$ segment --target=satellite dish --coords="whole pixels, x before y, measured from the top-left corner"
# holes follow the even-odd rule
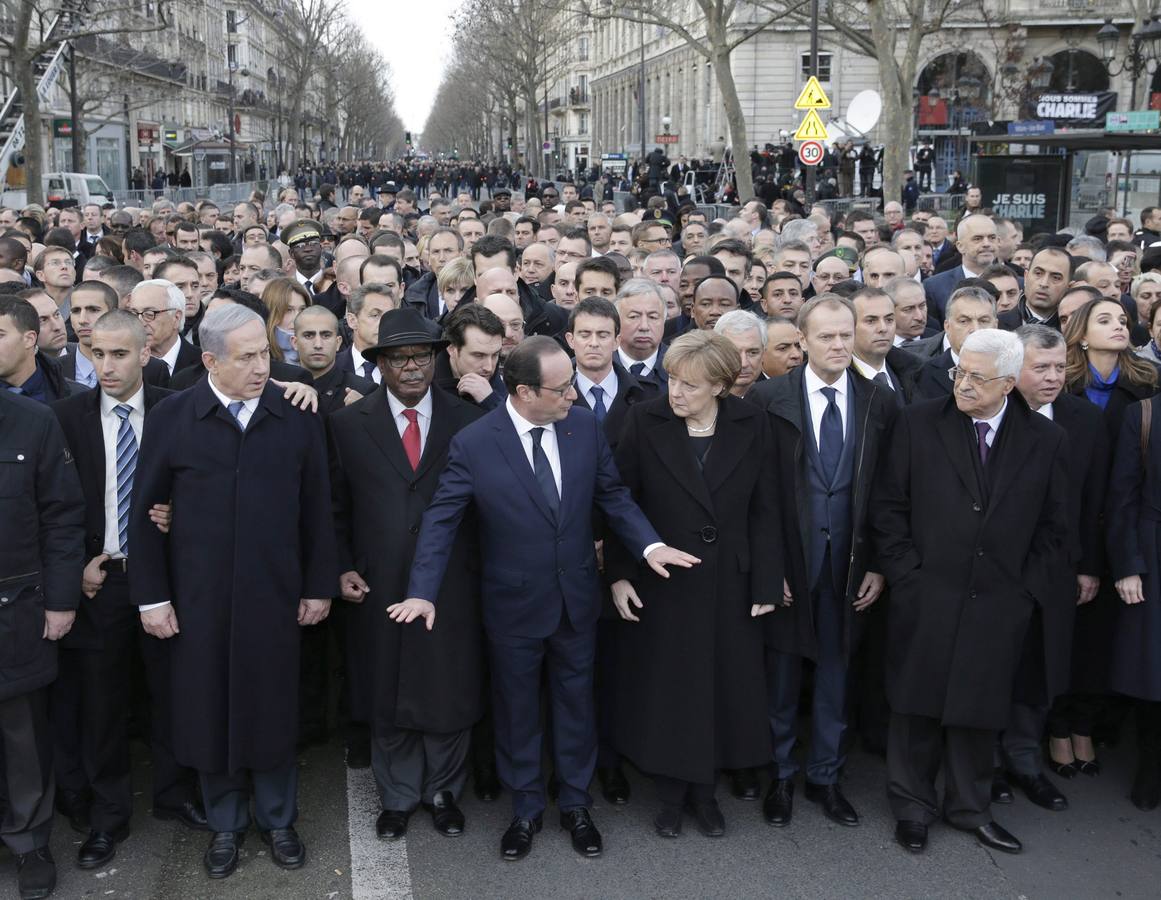
[[[880,95],[875,90],[865,90],[856,95],[849,105],[845,117],[835,117],[827,123],[828,136],[825,142],[828,147],[840,142],[863,139],[875,126],[880,116],[882,104]]]
[[[865,90],[855,96],[848,107],[846,121],[852,130],[863,136],[867,135],[876,125],[880,117],[882,109],[882,104],[880,94],[873,90]]]

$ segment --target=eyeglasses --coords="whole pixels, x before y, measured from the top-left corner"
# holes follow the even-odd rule
[[[997,380],[1009,377],[1004,375],[995,376],[990,378],[986,378],[976,373],[970,373],[963,370],[959,366],[954,366],[948,369],[948,376],[951,381],[956,382],[964,379],[971,387],[978,388],[991,381]]]
[[[383,354],[390,368],[401,369],[406,367],[409,362],[414,362],[417,367],[422,368],[430,364],[434,356],[434,352],[430,351],[407,355],[393,354]]]
[[[563,387],[549,387],[542,385],[528,385],[536,391],[545,390],[551,392],[562,398],[576,387],[571,381]]]
[[[159,314],[169,312],[176,312],[176,310],[168,309],[146,309],[133,312],[140,319],[146,322],[153,322]]]

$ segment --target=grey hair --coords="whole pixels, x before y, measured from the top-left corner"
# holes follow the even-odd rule
[[[616,306],[620,314],[620,301],[636,296],[651,295],[655,296],[660,304],[663,319],[666,313],[666,301],[659,289],[659,285],[651,279],[640,277],[635,277],[627,280],[623,283],[616,297]]]
[[[1062,333],[1047,326],[1035,324],[1027,324],[1020,327],[1014,332],[1025,348],[1032,347],[1038,349],[1048,350],[1066,346],[1066,341]]]
[[[806,243],[811,237],[818,239],[820,235],[817,223],[807,219],[798,219],[788,222],[783,226],[777,246],[779,248],[788,243],[796,241]]]
[[[376,283],[368,283],[353,289],[348,297],[347,304],[347,311],[355,316],[359,315],[364,305],[366,297],[370,294],[374,294],[378,296],[386,296],[392,298],[398,308],[398,301],[384,285]]]
[[[261,316],[249,308],[236,303],[231,303],[216,307],[208,312],[204,317],[198,328],[200,343],[203,352],[211,354],[220,359],[226,356],[228,335],[253,321],[263,323]]]
[[[985,302],[989,304],[993,315],[996,315],[996,300],[984,288],[972,286],[965,286],[955,290],[948,299],[945,309],[945,318],[950,317],[952,307],[957,301],[964,299],[979,302]]]
[[[790,239],[785,236],[785,229],[783,234],[776,247],[774,254],[776,258],[782,253],[787,251],[811,253],[809,245],[803,241]],[[801,220],[793,220],[796,222]]]
[[[521,252],[521,259],[524,253],[531,247],[538,246],[544,248],[547,253],[547,257],[549,265],[554,265],[556,255],[554,250],[550,245],[538,242],[535,242],[525,247]]]
[[[677,253],[670,249],[661,249],[648,254],[643,263],[644,265],[648,265],[651,260],[655,261],[665,257],[672,257],[677,260],[680,266],[681,258]]]
[[[181,290],[173,283],[165,279],[148,279],[140,282],[128,293],[131,299],[141,288],[154,286],[164,288],[166,293],[166,309],[179,311],[179,329],[184,323],[185,297]]]
[[[1102,262],[1107,262],[1107,253],[1104,246],[1100,240],[1095,237],[1088,235],[1079,235],[1068,242],[1065,248],[1066,251],[1070,253],[1074,250],[1084,248],[1089,250],[1091,254],[1091,261]]]
[[[758,333],[761,345],[764,351],[767,344],[767,333],[764,321],[748,310],[735,309],[723,314],[716,322],[713,330],[717,333],[727,337],[731,334],[742,334],[752,330]]]
[[[272,211],[275,216],[280,218],[283,215],[287,213],[294,213],[295,209],[293,205],[284,202],[278,204]]]
[[[960,356],[967,352],[973,352],[994,356],[997,376],[1019,378],[1023,362],[1024,345],[1015,333],[993,328],[975,331],[967,337],[960,348]]]
[[[1161,273],[1150,271],[1139,274],[1132,279],[1130,290],[1130,294],[1135,301],[1140,288],[1143,284],[1152,282],[1157,283],[1161,283]]]

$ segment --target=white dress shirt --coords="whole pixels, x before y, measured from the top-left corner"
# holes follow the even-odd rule
[[[591,409],[595,408],[595,399],[592,393],[592,388],[597,385],[604,391],[602,401],[607,413],[617,395],[618,387],[618,380],[615,370],[611,367],[605,378],[599,383],[594,382],[578,370],[576,374],[576,385],[578,392],[582,394]]]
[[[978,422],[986,422],[990,427],[986,435],[985,440],[986,445],[990,448],[994,445],[995,439],[1005,414],[1008,401],[1005,396],[1001,407],[997,413],[992,417],[988,419],[978,419],[973,417],[973,430]]]
[[[242,406],[236,418],[243,430],[247,428],[260,400],[260,396],[243,401]],[[236,402],[221,392],[216,386],[212,377],[208,375],[207,380],[210,387],[217,398],[228,411],[231,403]]]
[[[296,269],[295,275],[300,284],[302,284],[313,297],[318,281],[322,275],[324,270],[320,268],[320,270],[310,277],[306,276]]]
[[[631,367],[639,363],[643,363],[645,367],[641,374],[635,377],[650,377],[657,365],[658,351],[654,351],[652,355],[643,360],[636,360],[624,353],[624,352],[619,346],[616,351],[620,362],[627,371],[631,371]]]
[[[1051,421],[1054,421],[1054,414],[1053,403],[1047,403],[1035,411]]]
[[[885,359],[880,369],[873,369],[870,364],[857,357],[852,355],[852,363],[860,374],[868,380],[874,380],[875,376],[881,373],[886,375],[889,385],[892,390],[896,390],[896,385],[889,371]]]
[[[92,362],[81,352],[80,345],[77,346],[75,357],[75,380],[89,388],[97,387],[98,379]]]
[[[420,457],[426,445],[432,417],[432,396],[430,389],[414,407],[407,407],[393,395],[390,390],[386,391],[389,406],[399,434],[401,438],[409,424],[408,419],[403,413],[408,409],[414,409],[417,413],[417,421],[420,433]]]
[[[122,420],[113,409],[123,404],[102,391],[100,395],[100,414],[105,460],[104,520],[105,532],[103,551],[113,559],[125,556],[120,547],[117,480],[117,440]],[[139,447],[144,423],[144,390],[142,386],[132,397],[123,402],[133,410],[128,418]]]
[[[510,398],[506,402],[506,408],[518,435],[530,467],[535,471],[533,459],[533,440],[530,432],[535,428],[542,427],[541,446],[550,465],[559,495],[562,490],[561,466],[554,423],[544,426],[537,426],[522,417],[515,409]]]
[[[835,400],[841,415],[844,437],[847,432],[847,394],[849,390],[849,376],[845,371],[833,385],[827,385],[807,364],[804,368],[804,378],[811,420],[811,425],[816,448],[820,446],[820,435],[822,418],[828,404],[827,398],[822,392],[822,387],[833,387],[836,392]]]
[[[170,376],[173,376],[177,358],[180,351],[182,339],[179,334],[170,349],[163,356],[159,357],[167,366]]]
[[[361,351],[352,344],[350,351],[353,363],[354,372],[361,377],[369,377],[364,374],[364,364],[368,362],[363,356]],[[372,364],[372,369],[370,377],[376,385],[381,384],[382,380],[382,375],[377,365]]]

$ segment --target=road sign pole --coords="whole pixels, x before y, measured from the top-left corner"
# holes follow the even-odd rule
[[[811,0],[810,66],[810,76],[816,79],[819,73],[818,64],[819,0]],[[816,166],[808,166],[805,175],[805,200],[808,213],[815,200],[816,180]]]

